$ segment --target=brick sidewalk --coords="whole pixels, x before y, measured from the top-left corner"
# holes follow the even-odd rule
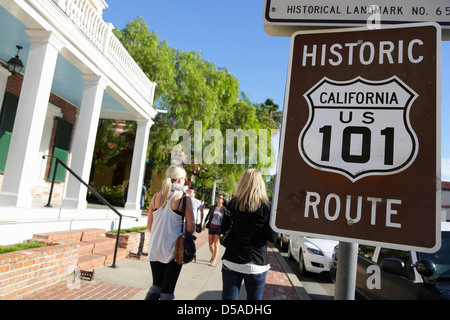
[[[142,289],[126,286],[108,283],[103,281],[97,281],[95,279],[90,282],[81,280],[78,288],[73,288],[74,284],[69,283],[69,286],[66,281],[37,292],[23,298],[23,300],[130,300],[142,291]],[[271,268],[267,274],[266,283],[263,300],[299,300],[299,299],[287,275],[279,262],[273,249],[269,247],[268,250],[269,261]],[[208,245],[208,237],[207,232],[203,232],[197,235],[198,239],[196,243],[198,248],[204,245]]]
[[[130,300],[143,290],[131,287],[122,286],[101,281],[94,281],[90,282],[84,281],[80,281],[80,288],[70,288],[65,281],[61,283],[38,292],[24,298],[23,300]]]
[[[283,269],[276,256],[272,249],[269,246],[268,250],[268,254],[269,262],[272,268],[267,272],[266,283],[265,288],[263,296],[263,300],[300,300],[288,277],[286,273]]]

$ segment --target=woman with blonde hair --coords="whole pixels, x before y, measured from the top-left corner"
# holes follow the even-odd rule
[[[181,227],[184,215],[186,219],[186,231],[190,233],[194,232],[195,224],[192,206],[191,199],[185,195],[183,188],[186,178],[186,172],[183,168],[176,166],[170,166],[166,172],[166,178],[163,182],[162,190],[155,194],[151,201],[148,216],[147,228],[150,232],[150,239],[148,260],[150,261],[153,279],[153,284],[147,293],[146,300],[169,300],[174,299],[174,292],[177,280],[181,270],[181,266],[173,260],[175,241],[181,233]],[[183,197],[186,197],[186,201],[185,212],[182,212]]]
[[[248,169],[241,178],[233,198],[228,204],[229,214],[223,217],[221,230],[223,234],[231,227],[231,231],[226,244],[226,249],[222,259],[223,300],[234,300],[238,298],[242,280],[244,280],[248,300],[261,300],[263,295],[267,270],[270,268],[267,253],[267,241],[273,242],[277,241],[277,234],[270,228],[270,205],[266,193],[265,184],[260,171],[253,169]]]

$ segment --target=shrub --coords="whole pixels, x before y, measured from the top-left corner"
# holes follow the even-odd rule
[[[118,185],[118,186],[109,187],[105,186],[101,186],[95,190],[102,196],[102,197],[112,205],[115,206],[123,206],[123,204],[124,190],[122,185]],[[87,199],[88,202],[94,204],[103,204],[99,199],[90,192],[88,192]]]
[[[45,246],[45,244],[44,243],[31,241],[31,242],[22,243],[18,244],[9,245],[5,246],[0,246],[0,254],[3,254],[11,252],[20,251],[30,249],[37,248]]]
[[[126,233],[142,231],[147,229],[146,225],[141,227],[136,227],[125,229],[121,229],[120,234],[124,234]],[[107,231],[110,233],[117,233],[117,230],[110,230],[112,231]]]

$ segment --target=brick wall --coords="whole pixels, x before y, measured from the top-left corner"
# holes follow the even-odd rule
[[[19,299],[23,296],[68,279],[68,278],[75,269],[79,253],[79,245],[55,245],[57,246],[46,247],[14,252],[0,255],[0,300],[10,300]]]
[[[24,76],[21,74],[15,74],[17,75],[8,77],[8,79],[6,87],[5,92],[8,92],[14,95],[19,97],[20,95],[23,79]]]
[[[48,199],[51,187],[51,182],[46,181],[44,186],[33,186],[32,189],[32,199],[41,199],[47,201]],[[61,202],[63,197],[65,184],[63,183],[55,183],[52,195],[52,204],[56,204]]]

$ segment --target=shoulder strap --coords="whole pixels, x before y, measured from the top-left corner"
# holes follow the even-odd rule
[[[186,203],[187,195],[183,190],[182,203],[182,216],[181,214],[182,220],[181,231],[183,234],[185,227],[185,215]]]

